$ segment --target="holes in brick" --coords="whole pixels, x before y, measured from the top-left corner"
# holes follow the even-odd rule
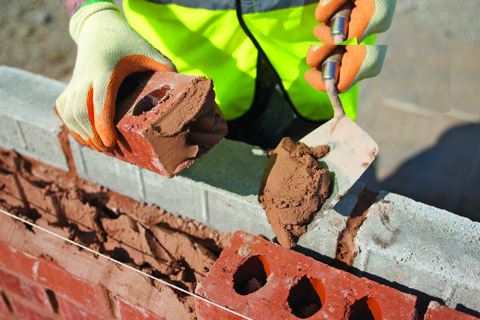
[[[321,281],[317,279],[310,279],[303,276],[297,284],[290,289],[289,295],[287,300],[292,312],[296,317],[304,319],[311,317],[321,309],[325,299],[325,290]]]
[[[266,284],[268,275],[270,274],[269,266],[265,258],[261,256],[252,256],[239,267],[235,273],[233,277],[233,283],[234,289],[238,294],[243,295],[247,295],[255,292],[262,288]]]
[[[170,86],[165,85],[159,89],[153,91],[144,97],[137,103],[132,111],[132,116],[138,116],[151,110],[160,104],[165,100],[169,98],[169,94]]]
[[[351,306],[349,320],[381,320],[382,318],[381,311],[380,307],[378,303],[374,298],[365,297],[359,300],[358,300]]]

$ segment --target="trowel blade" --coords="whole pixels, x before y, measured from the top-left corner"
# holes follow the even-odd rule
[[[321,145],[328,145],[330,149],[329,153],[323,157],[319,159],[319,163],[329,170],[332,178],[331,193],[330,197],[325,201],[316,217],[326,214],[360,177],[370,165],[373,161],[378,153],[378,145],[369,135],[350,119],[344,115],[337,123],[332,133],[329,132],[334,120],[330,120],[300,140],[308,146],[313,147]]]

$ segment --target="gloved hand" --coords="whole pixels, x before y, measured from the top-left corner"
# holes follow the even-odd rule
[[[346,1],[352,1],[355,6],[352,11],[348,29],[347,40],[356,37],[359,44],[369,35],[384,32],[389,28],[392,20],[396,4],[396,0],[320,0],[315,12],[316,20],[323,24],[315,26],[313,32],[316,38],[324,44],[335,44],[331,36],[330,19]]]
[[[345,45],[346,51],[343,56],[338,78],[337,85],[338,92],[342,93],[347,91],[359,81],[368,78],[377,76],[381,70],[387,49],[387,45]],[[307,55],[306,60],[308,65],[314,69],[307,70],[304,75],[305,80],[314,88],[319,91],[326,92],[325,85],[322,80],[321,64],[337,46],[335,45],[312,45]]]
[[[124,78],[135,72],[152,71],[176,71],[172,62],[153,47],[123,20],[120,10],[115,4],[108,2],[97,2],[82,7],[74,14],[70,21],[70,34],[78,46],[77,58],[73,76],[68,86],[56,101],[56,111],[76,139],[95,150],[105,152],[114,150],[117,140],[117,134],[114,126],[115,102],[117,91]]]

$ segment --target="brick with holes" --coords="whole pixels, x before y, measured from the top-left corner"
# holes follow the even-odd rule
[[[117,95],[115,120],[118,136],[118,142],[116,148],[110,155],[116,158],[171,178],[190,165],[202,155],[206,153],[227,134],[227,125],[219,108],[216,103],[212,80],[203,77],[193,76],[170,72],[145,72],[135,74],[127,78],[122,84]]]
[[[437,301],[432,301],[429,305],[426,313],[424,319],[427,320],[478,320],[479,318],[472,316],[466,314],[456,310],[440,305]]]
[[[415,319],[417,315],[415,307],[416,297],[363,278],[359,278],[351,274],[326,265],[313,259],[242,231],[237,231],[233,236],[203,282],[197,288],[196,293],[215,303],[228,308],[253,319],[296,319],[300,318],[319,319],[379,319],[388,320]],[[242,319],[210,303],[196,299],[197,319]]]

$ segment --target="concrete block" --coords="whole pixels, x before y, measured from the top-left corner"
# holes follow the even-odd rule
[[[17,69],[5,66],[0,66],[0,145],[5,148],[14,149],[25,155],[62,169],[69,170],[68,165],[57,136],[61,130],[62,122],[55,114],[54,109],[56,99],[66,87],[64,83]]]
[[[337,239],[346,226],[346,223],[356,204],[360,193],[366,187],[360,182],[356,182],[334,207],[323,216],[320,216],[311,223],[311,230],[302,236],[298,242],[295,250],[304,253],[308,252],[303,250],[307,248],[314,251],[307,254],[313,256],[318,260],[325,263],[329,263],[336,256],[337,244]]]
[[[467,308],[480,312],[480,279],[478,266],[480,265],[480,223],[453,214],[449,212],[419,203],[399,195],[381,191],[376,202],[370,209],[364,222],[358,232],[355,241],[360,250],[354,261],[353,265],[356,269],[419,291],[431,296],[441,299],[451,308],[455,308],[456,304],[460,303]]]
[[[69,137],[75,163],[77,168],[78,175],[83,178],[107,187],[112,190],[131,197],[137,200],[145,200],[145,193],[140,168],[136,166],[105,155],[89,148],[81,145],[71,136]]]
[[[425,315],[424,320],[477,320],[478,318],[471,316],[439,304],[438,302],[432,301],[429,305],[427,311]]]
[[[171,213],[177,213],[183,216],[198,220],[204,223],[208,223],[208,217],[206,205],[206,195],[207,191],[200,185],[186,178],[178,176],[170,179],[142,168],[141,172],[143,181],[145,188],[145,201],[156,204]]]
[[[374,282],[328,266],[303,255],[242,231],[238,231],[233,236],[201,285],[197,287],[196,293],[216,303],[254,319],[296,319],[300,318],[321,319],[412,319],[416,313],[415,307],[416,297],[379,284]],[[196,304],[197,318],[202,319],[239,319],[241,318],[198,298]]]

